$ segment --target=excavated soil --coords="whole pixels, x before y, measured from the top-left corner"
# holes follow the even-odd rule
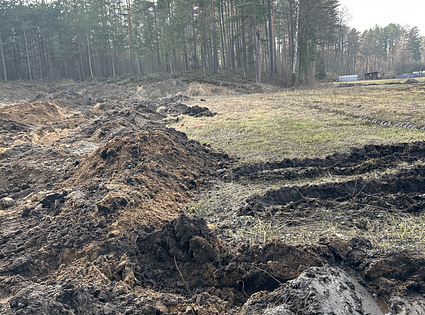
[[[222,239],[203,218],[186,214],[186,204],[195,201],[200,191],[209,187],[211,181],[226,178],[252,181],[285,178],[315,178],[325,173],[359,176],[348,181],[272,189],[261,195],[251,196],[237,214],[247,216],[299,209],[311,211],[349,201],[383,207],[390,203],[392,212],[422,213],[424,202],[424,143],[364,147],[323,159],[285,160],[281,162],[236,166],[237,160],[213,148],[188,139],[185,134],[165,127],[164,119],[169,116],[190,115],[213,115],[207,108],[185,106],[188,96],[181,94],[157,100],[146,100],[131,96],[99,96],[101,87],[90,86],[98,94],[94,97],[80,90],[44,92],[31,101],[3,106],[0,111],[0,314],[301,314],[425,314],[425,254],[418,250],[398,248],[385,250],[374,247],[368,239],[357,237],[348,240],[332,237],[322,238],[316,244],[290,245],[276,238],[259,244]],[[365,176],[370,170],[394,170],[378,179]]]
[[[234,168],[228,173],[234,178],[249,178],[253,180],[272,180],[276,179],[315,178],[327,174],[349,176],[357,176],[347,181],[331,182],[318,185],[310,185],[286,187],[271,189],[264,194],[251,196],[247,201],[248,205],[240,210],[240,214],[252,214],[257,211],[263,211],[268,208],[276,209],[280,206],[288,208],[301,207],[320,207],[320,204],[329,202],[340,203],[351,201],[359,202],[363,205],[391,205],[388,209],[397,209],[404,212],[417,213],[422,213],[424,208],[425,170],[424,165],[418,163],[425,158],[425,144],[421,141],[416,143],[388,145],[384,146],[370,145],[360,148],[354,148],[348,153],[331,155],[324,159],[288,159],[274,163],[260,163]],[[389,169],[393,169],[393,174],[385,174],[378,179],[370,178],[363,179],[360,175]]]

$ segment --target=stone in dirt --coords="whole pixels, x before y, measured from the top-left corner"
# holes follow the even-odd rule
[[[5,209],[10,207],[14,205],[15,203],[14,199],[9,197],[2,197],[4,198],[0,199],[0,209]]]
[[[351,314],[355,315],[368,314],[374,315],[383,314],[378,304],[370,293],[352,277],[347,275],[344,271],[338,268],[326,266],[328,267],[313,267],[306,270],[295,279],[289,281],[271,293],[261,292],[252,295],[245,304],[243,314],[250,315],[272,315],[285,314],[290,315],[295,314],[314,315],[312,314],[335,315],[340,315]]]

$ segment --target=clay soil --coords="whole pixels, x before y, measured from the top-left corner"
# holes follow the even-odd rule
[[[327,236],[311,244],[289,244],[277,238],[256,242],[240,241],[230,238],[200,216],[190,214],[189,206],[216,181],[252,182],[297,177],[313,178],[325,173],[357,177],[348,181],[274,188],[263,193],[250,195],[233,216],[276,218],[278,213],[306,213],[349,204],[351,210],[363,212],[364,221],[351,221],[366,230],[374,209],[385,208],[395,216],[401,213],[422,214],[425,203],[425,169],[422,162],[425,156],[425,144],[421,142],[390,145],[369,145],[322,159],[287,159],[275,162],[240,165],[237,158],[188,138],[184,133],[166,126],[166,121],[177,121],[184,115],[209,117],[215,114],[205,107],[186,106],[191,97],[181,93],[164,98],[142,97],[140,84],[127,85],[124,92],[111,95],[116,84],[84,87],[69,85],[63,90],[36,87],[43,92],[32,99],[20,99],[8,90],[0,112],[0,314],[310,314],[425,314],[425,253],[411,247],[380,248],[366,238],[357,236],[349,239]],[[373,170],[393,170],[380,178],[365,176]],[[197,82],[181,84],[192,91],[201,90]],[[285,223],[296,225],[299,221],[293,216]],[[192,98],[207,95],[193,92]],[[226,89],[218,88],[217,93],[225,93]],[[10,98],[19,102],[10,105]]]

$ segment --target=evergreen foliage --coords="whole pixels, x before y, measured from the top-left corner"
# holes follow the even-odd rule
[[[312,78],[324,79],[329,72],[336,75],[359,74],[375,71],[397,74],[415,70],[424,70],[423,40],[417,27],[409,28],[394,24],[383,27],[377,26],[361,34],[347,25],[346,17],[337,0],[299,0],[299,13],[294,0],[267,1],[263,0],[39,0],[28,1],[2,0],[0,4],[0,80],[51,80],[69,78],[80,80],[89,77],[103,77],[164,72],[171,73],[199,69],[212,73],[225,68],[239,68],[250,74],[257,73],[257,81],[261,74],[276,76],[290,83],[292,79],[292,62],[294,55],[294,43],[298,43],[297,66],[297,77],[300,82]],[[299,16],[298,32],[294,29]]]

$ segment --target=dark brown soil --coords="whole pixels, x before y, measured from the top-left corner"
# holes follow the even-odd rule
[[[425,152],[424,142],[383,146],[370,145],[357,149],[352,149],[351,153],[341,154],[335,154],[324,159],[286,160],[276,163],[263,163],[244,166],[231,170],[230,175],[235,179],[248,177],[252,180],[260,180],[314,178],[327,174],[338,175],[360,175],[375,171],[394,169],[394,174],[382,176],[378,179],[365,179],[361,177],[341,182],[330,182],[326,184],[285,187],[270,190],[263,195],[257,195],[250,197],[247,201],[248,205],[240,210],[240,214],[245,215],[254,213],[275,206],[283,206],[289,209],[297,207],[320,207],[322,203],[331,202],[341,203],[348,201],[360,203],[364,206],[368,204],[374,205],[391,204],[393,209],[399,209],[400,211],[414,213],[422,212],[425,200],[423,194],[425,188],[424,165],[410,166],[424,158]],[[407,163],[408,167],[398,167],[403,163]]]
[[[186,98],[183,94],[154,102],[107,94],[104,98],[63,91],[38,96],[36,101],[3,107],[0,112],[1,151],[0,158],[0,314],[285,314],[377,314],[379,307],[372,294],[382,299],[393,314],[421,313],[425,291],[425,254],[417,250],[394,248],[387,250],[374,248],[369,240],[358,237],[347,240],[336,238],[322,238],[316,244],[289,245],[277,238],[258,244],[221,239],[202,217],[187,215],[185,208],[219,174],[238,180],[259,180],[296,177],[313,178],[323,173],[359,176],[374,170],[389,169],[397,170],[379,179],[359,178],[339,183],[279,188],[249,198],[238,214],[249,215],[303,207],[312,211],[326,204],[331,206],[348,201],[377,205],[390,202],[394,211],[418,213],[423,211],[424,167],[419,163],[425,156],[423,143],[388,146],[368,146],[319,160],[292,160],[235,167],[237,160],[210,147],[188,139],[185,134],[165,127],[163,120],[166,115],[210,114],[208,110],[196,108],[189,113],[183,103]]]

